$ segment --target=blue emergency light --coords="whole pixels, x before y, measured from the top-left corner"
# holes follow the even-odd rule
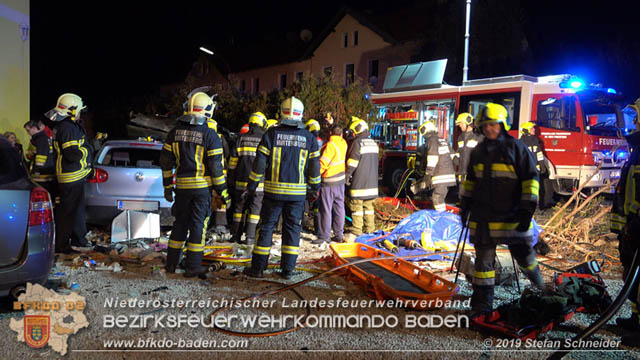
[[[369,99],[370,98],[370,94],[369,93],[365,93],[364,97],[366,98],[364,99]]]
[[[567,88],[580,89],[584,87],[585,83],[580,79],[574,76],[572,76],[572,77],[568,79],[563,81],[559,84],[560,88]]]
[[[629,154],[628,152],[623,150],[620,150],[616,152],[616,158],[619,159],[625,159],[627,158]]]
[[[612,94],[616,94],[617,92],[616,90],[612,88],[609,88],[608,87],[607,92]]]

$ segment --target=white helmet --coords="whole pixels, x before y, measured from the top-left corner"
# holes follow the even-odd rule
[[[193,125],[203,125],[208,119],[212,118],[216,105],[216,104],[210,96],[203,92],[195,92],[189,99],[186,105],[185,112],[186,114],[177,119],[180,121],[189,123]]]
[[[303,127],[302,120],[304,110],[304,106],[302,102],[298,99],[293,96],[288,98],[282,102],[280,112],[281,118],[280,123],[284,125]]]
[[[51,110],[45,113],[46,117],[53,121],[61,121],[70,116],[73,121],[77,120],[80,115],[80,111],[86,108],[83,104],[82,99],[78,95],[71,93],[66,93],[61,95],[58,99],[55,107]]]

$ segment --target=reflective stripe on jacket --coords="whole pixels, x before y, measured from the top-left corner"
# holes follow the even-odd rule
[[[33,135],[31,141],[35,147],[36,153],[31,166],[31,176],[34,181],[41,182],[53,181],[56,177],[56,168],[55,164],[56,158],[56,153],[53,144],[53,139],[47,135],[44,130]]]
[[[370,139],[367,130],[354,139],[348,151],[346,170],[346,180],[350,182],[349,197],[361,200],[368,200],[377,198],[378,194],[378,157],[379,149],[374,140]]]
[[[338,184],[336,185],[345,184],[345,160],[347,149],[346,141],[340,136],[332,135],[329,141],[323,148],[322,154],[319,160],[320,162],[320,171],[322,178],[322,183],[329,185]]]
[[[228,197],[223,168],[222,159],[223,153],[221,141],[214,129],[209,128],[207,124],[195,125],[179,122],[177,126],[169,132],[160,157],[160,164],[163,171],[163,187],[172,188],[173,171],[175,167],[176,189],[199,189],[212,187],[218,194],[224,198]]]
[[[636,217],[640,216],[640,156],[639,152],[640,138],[640,132],[627,137],[628,142],[632,149],[630,158],[625,164],[622,170],[620,179],[615,192],[610,218],[610,228],[613,233],[622,233],[624,227],[629,221],[629,217]]]
[[[229,169],[231,173],[229,184],[235,183],[235,190],[244,191],[249,181],[249,177],[252,169],[253,162],[256,157],[257,149],[264,133],[264,132],[258,125],[252,125],[247,133],[240,135],[237,140],[235,145],[231,150],[231,155],[229,163]],[[265,183],[261,182],[256,191],[263,191]]]
[[[455,173],[451,156],[450,148],[447,142],[443,139],[439,138],[436,132],[430,132],[425,138],[425,144],[418,149],[418,154],[416,166],[421,174],[428,174],[431,178],[432,185],[442,185],[451,186],[456,184]]]
[[[53,144],[57,154],[56,163],[56,176],[59,183],[73,183],[85,179],[90,172],[90,149],[85,143],[85,134],[84,130],[80,125],[68,118],[56,124]]]
[[[260,181],[264,181],[264,190],[265,196],[276,200],[289,201],[301,201],[305,199],[308,185],[314,193],[320,187],[319,151],[317,141],[309,131],[296,127],[282,124],[282,125],[268,129],[258,146],[256,158],[254,162],[247,187],[248,191],[255,191]]]
[[[515,229],[519,223],[516,214],[521,208],[533,214],[537,205],[539,184],[539,179],[533,156],[522,142],[503,132],[497,140],[491,141],[486,139],[472,151],[466,179],[463,183],[460,196],[463,207],[470,209],[471,213],[469,229],[471,235],[477,222],[488,222],[491,235],[496,237],[505,236],[512,237],[517,235]],[[524,232],[520,236],[532,236]]]

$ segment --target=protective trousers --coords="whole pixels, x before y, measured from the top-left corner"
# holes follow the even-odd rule
[[[297,260],[304,207],[304,200],[300,201],[289,201],[275,200],[265,196],[260,216],[261,220],[258,230],[258,237],[253,251],[252,262],[252,270],[258,272],[266,269],[272,244],[272,235],[281,213],[283,214],[282,236],[281,263],[280,267],[282,271],[293,271]]]
[[[532,247],[530,237],[524,238],[491,238],[489,235],[488,223],[482,222],[477,224],[474,240],[474,246],[476,251],[475,268],[472,284],[473,288],[473,294],[471,300],[472,311],[479,312],[491,311],[493,306],[495,279],[495,267],[496,247],[498,243],[506,243],[510,251],[512,257],[517,261],[521,271],[526,275],[533,285],[541,289],[545,286],[543,280],[536,257],[536,254]]]
[[[264,192],[256,192],[254,196],[250,199],[251,203],[247,205],[243,199],[240,192],[236,192],[234,203],[234,208],[232,228],[232,235],[239,234],[244,221],[246,225],[245,231],[247,239],[255,239],[257,226],[260,219],[260,213],[264,196]]]
[[[352,221],[352,225],[349,231],[351,234],[358,236],[362,234],[364,229],[364,233],[371,233],[375,231],[375,224],[374,203],[375,199],[365,200],[354,199],[350,198],[348,201],[348,205],[351,212]]]
[[[319,215],[320,219],[318,232],[318,236],[320,239],[329,240],[331,236],[331,229],[337,239],[343,239],[345,213],[344,204],[344,184],[337,184],[335,185],[323,185],[320,190],[319,209]]]
[[[175,200],[172,210],[175,220],[169,242],[168,246],[167,265],[177,266],[185,240],[187,241],[186,252],[186,270],[197,269],[201,266],[207,226],[211,212],[211,195],[209,189],[204,188],[202,189],[177,189],[175,195]]]
[[[623,266],[623,279],[626,279],[628,273],[632,270],[631,267],[636,247],[633,246],[631,242],[639,240],[629,238],[629,235],[621,234],[618,236],[619,242],[619,247],[620,259]],[[632,285],[628,298],[631,302],[632,308],[632,316],[638,323],[640,326],[640,314],[639,310],[640,300],[640,279],[636,277],[636,281]],[[633,232],[632,234],[637,234],[637,232]],[[634,229],[630,231],[638,231]]]
[[[84,190],[85,180],[81,180],[71,183],[59,183],[58,188],[60,203],[55,209],[56,231],[56,237],[55,244],[56,252],[61,252],[69,249],[72,244],[75,246],[86,246],[89,242],[84,238],[87,232],[85,216],[85,194]]]
[[[448,185],[433,185],[432,200],[435,211],[446,211],[446,206],[445,199],[448,192]]]

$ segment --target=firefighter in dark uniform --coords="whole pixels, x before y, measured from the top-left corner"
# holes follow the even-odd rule
[[[536,167],[539,173],[540,180],[539,203],[539,208],[544,209],[553,205],[553,188],[549,179],[549,173],[545,158],[543,151],[542,141],[535,135],[535,123],[531,122],[527,122],[522,125],[522,133],[520,139],[527,147],[534,157],[536,161]]]
[[[352,221],[352,226],[347,229],[348,232],[345,237],[345,242],[352,242],[363,233],[370,233],[376,231],[375,224],[374,202],[378,195],[378,159],[379,149],[377,143],[369,137],[368,123],[361,119],[353,116],[348,128],[355,137],[351,142],[347,150],[345,175],[347,188],[347,205],[351,213]]]
[[[24,127],[31,137],[31,142],[35,148],[35,155],[30,167],[30,172],[31,178],[49,192],[53,204],[57,193],[56,170],[55,165],[56,155],[53,144],[53,138],[46,133],[45,126],[41,121],[36,120],[32,120],[25,123]]]
[[[476,121],[486,138],[472,152],[467,172],[467,177],[463,184],[460,215],[463,222],[468,218],[470,239],[476,250],[475,270],[473,280],[473,293],[470,306],[475,314],[493,310],[493,305],[495,278],[494,264],[497,244],[502,243],[507,244],[512,255],[519,265],[521,270],[535,286],[542,289],[544,285],[543,280],[532,245],[532,219],[538,199],[538,175],[533,156],[522,142],[509,135],[508,113],[505,107],[499,104],[489,103],[481,110]]]
[[[626,279],[628,273],[632,271],[631,267],[634,255],[640,244],[640,239],[638,235],[640,231],[640,186],[640,132],[637,131],[625,137],[631,149],[631,154],[630,158],[623,167],[620,180],[616,187],[613,205],[610,217],[611,231],[618,234],[620,259],[623,266],[623,279]],[[628,332],[622,338],[622,345],[640,347],[640,290],[639,285],[640,281],[637,277],[628,296],[631,303],[632,313],[630,318],[616,318],[616,324]]]
[[[425,143],[418,149],[417,154],[408,158],[408,165],[415,169],[418,175],[423,178],[411,184],[410,190],[416,195],[431,188],[433,189],[431,198],[433,203],[434,209],[438,211],[446,211],[446,206],[445,199],[448,191],[448,187],[456,185],[455,170],[454,170],[450,147],[446,140],[440,138],[437,133],[435,123],[431,121],[425,121],[419,128],[419,132],[424,138]]]
[[[257,225],[260,219],[260,213],[264,192],[264,183],[260,182],[250,204],[245,208],[245,202],[241,195],[246,190],[253,162],[256,156],[258,146],[262,138],[266,124],[266,118],[262,112],[256,112],[251,115],[249,119],[249,131],[239,136],[235,145],[232,149],[229,164],[229,184],[235,188],[234,195],[232,232],[233,236],[231,241],[240,243],[244,223],[246,223],[246,227],[245,231],[246,235],[245,243],[249,245],[253,245],[255,241]]]
[[[55,166],[58,185],[58,195],[61,201],[55,209],[56,229],[56,252],[72,253],[71,245],[84,247],[90,245],[85,237],[87,232],[86,225],[84,207],[85,200],[84,189],[86,178],[91,172],[90,164],[91,158],[90,149],[86,143],[85,132],[78,122],[81,112],[84,108],[82,100],[77,94],[67,93],[59,97],[56,107],[44,115],[55,123],[53,144],[57,154]]]
[[[245,268],[244,274],[253,277],[262,277],[267,265],[272,243],[272,234],[279,216],[283,215],[281,271],[280,275],[285,279],[291,278],[297,260],[302,219],[306,196],[312,202],[317,200],[320,183],[319,162],[319,151],[316,140],[311,133],[303,128],[302,118],[304,107],[299,99],[292,97],[285,100],[281,105],[281,116],[280,125],[269,129],[260,142],[247,188],[243,196],[252,197],[256,192],[259,183],[264,177],[264,198],[260,216],[262,221],[259,226],[257,242],[254,247],[251,267]]]
[[[305,128],[315,137],[318,143],[318,148],[322,149],[324,142],[320,136],[321,127],[319,122],[314,119],[309,119],[305,124]],[[305,206],[307,212],[310,212],[313,216],[314,235],[318,236],[320,216],[319,207],[319,200],[314,203],[310,203],[307,201]]]
[[[214,202],[212,211],[214,212],[213,217],[212,226],[222,241],[228,240],[228,232],[227,227],[228,223],[227,218],[227,206],[225,202],[220,200],[219,197],[214,196]],[[223,173],[226,180],[227,174],[227,165],[230,158],[230,147],[228,142],[225,138],[225,136],[218,131],[218,124],[214,119],[210,118],[207,121],[207,126],[218,134],[221,144],[222,152],[222,163]],[[214,100],[213,110],[215,110],[216,104]],[[231,192],[232,188],[227,190]]]
[[[226,205],[230,205],[230,199],[228,195],[222,167],[222,150],[220,138],[216,132],[207,125],[207,119],[211,118],[214,106],[213,100],[205,93],[197,92],[189,99],[186,114],[178,118],[178,124],[169,132],[160,157],[160,163],[163,173],[163,182],[166,200],[172,203],[174,190],[173,177],[175,167],[175,202],[172,209],[175,220],[169,242],[169,247],[165,269],[169,273],[175,272],[185,240],[187,240],[185,265],[186,269],[184,276],[206,278],[207,268],[201,265],[207,226],[211,212],[212,188]]]
[[[479,134],[473,125],[474,119],[472,115],[468,113],[460,113],[456,119],[455,124],[460,128],[461,132],[457,140],[457,148],[454,159],[454,164],[458,170],[457,171],[457,175],[460,186],[466,177],[466,173],[470,157],[472,150],[484,139],[483,135]]]

